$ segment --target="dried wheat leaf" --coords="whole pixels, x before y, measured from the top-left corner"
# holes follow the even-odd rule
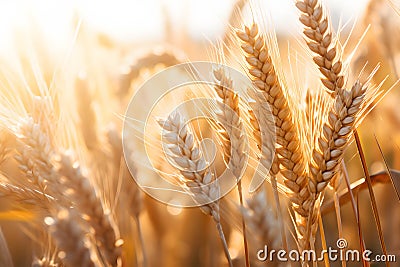
[[[368,169],[368,168],[363,150],[359,136],[357,130],[354,130],[354,135],[358,152],[358,153],[360,157],[364,173],[365,173],[369,193],[372,207],[376,225],[378,232],[382,251],[387,258],[387,254],[388,255],[385,242],[383,233],[382,226],[378,210],[376,199],[374,193],[372,186],[373,187]],[[389,267],[389,263],[387,261],[385,265]]]
[[[397,194],[397,196],[400,202],[400,172],[390,170],[389,166],[378,141],[376,136],[375,135],[375,139],[379,149],[382,157],[384,161],[386,169],[392,183]]]
[[[389,170],[390,176],[386,171],[379,172],[375,174],[370,176],[372,185],[379,184],[387,184],[391,182],[390,175],[395,177],[398,178],[398,183],[400,180],[400,171],[394,170]],[[368,188],[365,178],[362,178],[352,183],[350,187],[354,195],[357,195],[359,192]],[[342,206],[347,203],[351,200],[349,190],[345,189],[338,193],[338,195],[340,206]],[[322,215],[329,213],[334,210],[334,202],[335,201],[331,200],[326,202],[322,205],[321,210]]]

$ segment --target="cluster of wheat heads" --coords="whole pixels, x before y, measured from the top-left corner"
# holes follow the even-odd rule
[[[294,242],[300,250],[315,249],[318,230],[322,232],[320,210],[329,184],[335,189],[341,181],[344,152],[351,142],[353,133],[370,110],[373,102],[382,95],[378,87],[370,83],[375,70],[366,74],[367,79],[353,79],[346,66],[340,41],[331,28],[330,18],[319,0],[298,0],[295,5],[298,9],[306,46],[320,77],[314,77],[318,88],[300,100],[298,90],[289,86],[276,53],[277,47],[271,35],[262,33],[259,23],[237,26],[233,35],[224,39],[226,50],[216,51],[220,54],[240,50],[232,57],[241,61],[243,69],[254,85],[247,91],[252,103],[244,103],[236,89],[236,85],[222,68],[211,71],[215,81],[209,93],[216,100],[215,137],[221,145],[223,168],[231,168],[232,177],[237,183],[238,198],[230,194],[221,198],[217,171],[208,165],[206,153],[200,145],[199,130],[186,123],[185,114],[175,113],[158,120],[158,128],[167,151],[166,156],[176,170],[178,182],[195,202],[206,204],[199,207],[217,228],[216,233],[222,244],[213,244],[210,257],[219,265],[235,266],[243,263],[247,266],[261,264],[254,254],[266,244],[273,249],[288,249]],[[87,79],[73,76],[73,84],[66,84],[66,90],[47,86],[37,71],[34,75],[39,88],[31,88],[29,84],[15,85],[12,79],[2,79],[0,122],[3,130],[0,134],[0,164],[7,163],[0,177],[0,197],[12,204],[10,215],[25,221],[24,230],[39,245],[32,253],[32,266],[157,266],[155,258],[160,254],[180,255],[175,247],[165,252],[160,251],[167,247],[162,241],[168,234],[167,218],[154,211],[156,206],[138,190],[131,176],[141,175],[139,157],[124,159],[119,121],[111,128],[107,123],[107,115],[98,113]],[[128,100],[133,81],[139,78],[143,68],[151,68],[160,63],[167,67],[181,61],[174,53],[167,52],[151,53],[138,59],[121,77],[119,90],[112,97],[104,92],[102,105],[124,106]],[[247,173],[242,173],[246,163],[245,139],[248,132],[252,134],[250,139],[255,148],[251,152],[263,166],[269,168],[267,174],[263,173],[271,184],[271,191],[267,185],[249,196],[240,178],[247,179]],[[0,264],[11,266],[11,260],[0,231]],[[146,229],[154,227],[157,239],[148,239],[151,235],[143,235],[140,216],[146,212]],[[191,229],[190,224],[197,228],[196,218],[183,221],[183,229]],[[239,246],[232,241],[235,231],[244,235]],[[137,168],[129,171],[125,161],[137,163]],[[207,229],[201,228],[193,230],[207,236]],[[267,266],[281,266],[285,263],[267,262]],[[70,107],[62,99],[68,99],[75,104]],[[300,107],[303,101],[308,105],[305,112]],[[243,250],[234,254],[233,245]],[[236,5],[244,6],[246,1],[239,0]],[[274,132],[264,126],[273,124]],[[166,266],[177,264],[177,259],[170,264],[160,263]],[[78,96],[70,100],[71,91]],[[291,210],[287,213],[285,209],[287,202]],[[152,244],[156,244],[155,252],[151,250]],[[104,80],[99,77],[98,86]],[[226,259],[220,259],[223,252]],[[296,231],[290,234],[291,227]],[[304,266],[312,263],[302,262]]]
[[[271,144],[263,144],[261,137],[264,133],[259,125],[262,121],[262,105],[268,104],[273,115],[276,133],[276,154],[273,159],[269,159],[272,163],[270,174],[272,184],[277,192],[276,175],[282,174],[290,205],[294,211],[297,242],[300,251],[314,249],[321,207],[327,185],[337,183],[341,173],[340,168],[345,149],[350,145],[353,132],[371,108],[371,103],[380,95],[377,87],[370,84],[374,71],[363,81],[357,79],[351,84],[347,81],[349,74],[343,64],[340,41],[334,36],[329,19],[320,1],[297,1],[296,6],[300,12],[300,21],[303,25],[306,43],[313,55],[313,61],[322,75],[321,82],[324,88],[309,97],[309,112],[300,113],[292,89],[286,85],[285,78],[277,68],[277,57],[274,57],[274,45],[267,35],[260,33],[256,22],[236,32],[246,62],[248,74],[261,97],[254,97],[255,109],[250,111],[249,116],[257,144],[261,151],[261,159],[273,155],[265,155],[263,147]],[[241,148],[231,147],[231,143],[240,143],[242,125],[238,117],[240,113],[238,96],[234,92],[235,85],[218,69],[213,71],[217,82],[215,90],[221,103],[218,119],[223,125],[227,125],[223,131],[219,130],[219,136],[222,141],[225,158],[233,162],[232,171],[235,177],[241,166],[241,161],[244,157]],[[193,145],[192,137],[186,142],[186,129],[179,144],[189,142],[189,147]],[[286,237],[284,229],[280,238],[284,245]],[[170,119],[166,126],[170,129],[174,119]],[[194,192],[194,199],[201,192]],[[182,148],[178,151],[191,151]],[[278,213],[278,217],[282,220],[282,215]]]
[[[321,82],[325,88],[322,93],[329,96],[328,100],[315,105],[324,105],[324,108],[312,108],[310,113],[305,113],[306,117],[295,117],[299,114],[291,98],[291,89],[284,84],[285,77],[280,77],[276,67],[277,62],[273,60],[271,45],[266,36],[260,33],[256,23],[236,32],[242,43],[241,47],[248,65],[248,74],[271,107],[274,116],[277,136],[276,153],[276,160],[279,166],[278,170],[271,169],[273,173],[281,173],[284,178],[284,183],[288,190],[289,200],[295,213],[295,221],[299,250],[314,248],[315,238],[318,226],[319,209],[328,184],[340,175],[339,167],[343,157],[343,152],[350,143],[352,134],[368,110],[370,104],[374,98],[378,96],[376,89],[370,85],[368,80],[362,82],[358,80],[348,85],[345,80],[348,75],[343,67],[340,41],[336,39],[332,32],[329,19],[320,1],[312,0],[308,1],[297,1],[296,6],[300,12],[300,21],[303,25],[306,44],[313,54],[313,60],[322,75]],[[319,96],[310,102],[320,102]],[[311,124],[303,123],[310,120]]]

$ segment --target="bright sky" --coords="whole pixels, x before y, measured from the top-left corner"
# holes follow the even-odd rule
[[[234,0],[126,0],[103,1],[97,0],[80,1],[76,0],[63,0],[59,1],[47,0],[30,1],[26,0],[18,0],[14,1],[0,1],[0,40],[5,40],[12,30],[10,30],[10,25],[18,25],[21,29],[31,24],[26,19],[33,16],[39,25],[43,28],[46,33],[53,34],[55,39],[60,38],[69,25],[71,17],[77,10],[88,24],[116,38],[133,41],[138,40],[156,40],[162,38],[163,20],[162,5],[166,7],[168,14],[172,17],[173,27],[177,32],[185,26],[189,33],[198,38],[204,37],[211,38],[221,33],[229,15],[229,9]],[[265,5],[266,14],[271,17],[278,31],[291,32],[298,25],[296,10],[294,6],[294,0],[261,0]],[[336,25],[341,15],[344,22],[354,18],[361,13],[367,0],[325,0]]]

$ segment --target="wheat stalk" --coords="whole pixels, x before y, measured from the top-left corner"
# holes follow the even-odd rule
[[[253,130],[253,134],[255,138],[257,146],[261,152],[260,157],[260,162],[265,168],[269,169],[269,173],[273,190],[277,214],[278,219],[281,223],[279,225],[282,241],[282,246],[285,250],[288,248],[287,244],[285,226],[284,226],[280,200],[278,189],[278,185],[276,177],[279,171],[279,161],[278,157],[275,153],[275,140],[271,137],[275,135],[274,116],[271,116],[271,111],[263,96],[253,90],[249,90],[248,94],[256,101],[251,106],[252,108],[249,113],[250,115],[250,120]]]
[[[121,134],[114,128],[110,128],[107,133],[107,138],[110,145],[112,149],[113,158],[115,159],[115,165],[114,167],[118,176],[121,181],[121,192],[119,196],[119,205],[122,213],[125,214],[127,209],[135,221],[138,233],[138,237],[142,251],[143,262],[143,266],[147,266],[147,259],[143,234],[140,219],[140,214],[143,209],[143,195],[139,189],[137,184],[132,180],[137,177],[138,173],[136,166],[133,166],[134,162],[129,166],[131,167],[129,170],[126,162],[123,157],[123,153],[122,142]]]
[[[6,241],[1,228],[0,229],[0,250],[1,256],[0,261],[0,265],[3,266],[13,267],[13,264],[10,252]]]
[[[77,109],[79,117],[79,123],[84,143],[88,150],[94,150],[99,147],[99,143],[97,131],[97,119],[95,111],[93,107],[93,101],[90,90],[89,85],[89,81],[83,77],[78,77],[75,82],[75,93],[76,97]]]

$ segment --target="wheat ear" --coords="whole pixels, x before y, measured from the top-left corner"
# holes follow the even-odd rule
[[[107,133],[107,138],[110,145],[112,149],[113,154],[113,158],[115,159],[114,167],[118,176],[122,181],[122,187],[121,193],[119,197],[119,204],[123,213],[124,213],[128,210],[132,218],[135,220],[137,229],[139,242],[142,252],[143,262],[143,266],[147,266],[147,259],[144,239],[141,224],[140,218],[140,214],[143,208],[143,197],[141,192],[137,184],[132,179],[138,175],[136,166],[132,168],[132,162],[129,170],[123,155],[122,141],[121,134],[114,128],[110,128]]]
[[[329,112],[328,117],[328,121],[323,124],[322,128],[322,132],[316,143],[312,153],[312,157],[309,167],[311,174],[308,187],[310,191],[310,197],[304,201],[303,206],[308,208],[308,215],[300,219],[304,224],[297,229],[301,233],[300,246],[308,246],[308,242],[312,243],[316,232],[319,207],[315,207],[315,203],[328,184],[337,175],[339,163],[343,157],[343,151],[349,143],[350,135],[354,130],[365,100],[367,87],[357,81],[350,90],[343,89],[344,85],[344,77],[342,73],[342,69],[341,54],[337,47],[337,43],[332,45],[332,33],[329,28],[329,19],[324,13],[321,4],[318,0],[306,0],[304,1],[297,1],[296,6],[302,13],[299,19],[305,27],[304,34],[308,38],[307,44],[311,51],[317,54],[314,58],[314,61],[325,78],[321,79],[323,84],[331,92],[334,99],[332,108]]]
[[[302,13],[299,19],[305,28],[303,32],[307,39],[307,44],[311,51],[317,55],[313,57],[313,59],[324,77],[321,80],[325,87],[331,91],[337,93],[337,91],[343,88],[344,84],[344,77],[341,72],[342,68],[341,54],[336,43],[332,45],[332,38],[333,38],[328,19],[319,0],[303,0],[296,2],[296,6]]]
[[[334,100],[334,104],[332,109],[329,113],[328,120],[323,126],[323,130],[313,151],[312,158],[309,166],[311,174],[309,181],[310,198],[306,200],[310,209],[308,215],[304,218],[300,219],[302,227],[297,228],[301,235],[299,242],[302,248],[307,248],[313,241],[317,228],[319,209],[315,204],[329,183],[337,176],[344,151],[350,143],[351,134],[354,130],[361,117],[361,112],[365,103],[366,93],[368,87],[357,81],[353,86],[351,90],[341,90]]]
[[[220,217],[219,204],[217,200],[219,197],[219,187],[217,183],[213,181],[213,176],[199,147],[197,139],[190,128],[185,122],[179,113],[174,113],[165,120],[159,119],[158,122],[163,129],[163,142],[167,145],[168,151],[168,155],[180,168],[180,172],[182,176],[182,181],[192,195],[195,202],[199,203],[200,207],[204,213],[211,216],[215,222],[222,242],[223,242],[224,251],[230,266],[232,267],[233,265],[229,252],[227,243],[223,233]]]
[[[121,98],[126,95],[129,91],[132,82],[140,76],[141,71],[147,68],[153,68],[159,64],[161,64],[167,67],[172,66],[178,64],[182,62],[181,56],[175,51],[169,50],[155,51],[150,52],[142,57],[137,59],[128,67],[127,71],[123,72],[120,76],[120,84],[118,94]]]
[[[53,218],[46,218],[46,222],[49,226],[49,231],[56,243],[60,252],[58,254],[59,258],[68,266],[96,267],[94,255],[95,255],[88,238],[78,222],[80,216],[72,211],[62,210]]]
[[[40,124],[35,122],[31,116],[20,120],[20,122],[15,132],[17,139],[17,154],[15,157],[19,164],[19,168],[25,173],[28,181],[30,183],[36,188],[43,192],[49,191],[53,194],[52,190],[56,187],[47,188],[48,183],[57,183],[57,177],[51,161],[55,154],[52,148],[51,140],[43,130]]]
[[[238,94],[233,91],[233,83],[231,79],[227,77],[222,67],[213,72],[217,84],[213,87],[222,101],[218,103],[219,110],[217,116],[218,121],[223,124],[223,129],[218,131],[224,149],[225,161],[230,163],[229,165],[233,174],[237,181],[238,195],[241,208],[243,208],[243,198],[241,180],[241,175],[244,168],[246,157],[244,148],[245,142],[244,127],[240,117],[239,98]],[[250,267],[249,256],[246,228],[244,217],[242,215],[242,227],[246,266]]]
[[[0,197],[3,198],[3,197],[8,199],[19,205],[23,203],[31,207],[39,208],[44,211],[48,211],[52,204],[54,204],[55,199],[51,195],[47,195],[40,191],[26,187],[22,187],[13,185],[7,181],[0,180]]]
[[[251,110],[249,110],[251,124],[253,129],[253,133],[258,147],[261,153],[260,156],[260,163],[266,168],[270,168],[269,173],[274,196],[278,221],[281,222],[278,226],[280,230],[282,241],[282,245],[283,249],[288,249],[287,242],[286,232],[284,224],[278,188],[278,185],[276,177],[279,171],[279,164],[278,157],[275,153],[275,143],[272,137],[275,134],[274,129],[274,117],[269,115],[271,112],[268,105],[260,94],[249,89],[249,95],[256,101],[251,104]]]
[[[258,26],[254,23],[251,28],[245,26],[243,31],[238,31],[237,35],[243,43],[241,47],[246,55],[246,60],[248,64],[248,71],[255,85],[263,94],[265,101],[270,104],[271,110],[275,120],[277,144],[279,145],[276,150],[280,156],[279,163],[282,168],[280,171],[285,178],[284,183],[291,190],[290,197],[295,211],[300,214],[306,214],[304,207],[300,206],[301,200],[308,197],[309,193],[307,189],[307,177],[305,174],[305,158],[302,151],[299,136],[300,136],[297,124],[294,123],[292,113],[284,91],[278,77],[269,52],[265,38],[258,33]]]
[[[245,216],[249,231],[252,237],[252,242],[253,248],[258,248],[264,245],[268,245],[269,248],[274,249],[280,249],[281,243],[281,238],[280,233],[281,225],[280,227],[281,222],[274,214],[269,204],[264,190],[261,190],[254,194],[251,198],[247,199],[247,208],[243,210]]]
[[[335,99],[333,108],[329,113],[328,122],[323,125],[323,131],[321,136],[318,140],[317,148],[313,150],[313,155],[310,167],[312,175],[311,183],[309,184],[311,192],[315,194],[322,192],[326,186],[337,173],[338,172],[339,164],[343,156],[343,152],[349,143],[350,136],[354,129],[358,118],[362,109],[366,95],[367,87],[357,81],[349,91],[343,90]]]
[[[121,246],[123,242],[119,237],[119,233],[115,223],[109,211],[104,209],[102,201],[98,196],[95,188],[93,184],[91,184],[89,178],[83,175],[80,166],[72,162],[70,158],[66,155],[61,155],[59,162],[58,173],[64,180],[63,183],[72,190],[71,198],[81,213],[85,214],[89,224],[93,227],[95,238],[97,242],[97,246],[108,263],[113,266],[120,266],[121,256]]]
[[[17,160],[20,164],[20,169],[27,175],[28,181],[38,189],[38,191],[51,196],[57,196],[57,201],[65,207],[69,207],[72,201],[82,213],[87,215],[90,225],[94,228],[96,240],[99,242],[98,246],[103,253],[108,263],[114,266],[118,266],[119,264],[121,242],[118,236],[119,234],[111,217],[104,209],[101,199],[96,194],[96,190],[87,177],[83,176],[79,167],[73,164],[67,156],[62,155],[57,169],[54,164],[54,159],[58,154],[46,132],[44,132],[42,124],[35,122],[33,118],[29,117],[26,119],[21,119],[19,124],[15,133],[17,137],[18,145],[17,149],[18,155],[16,156]],[[72,192],[71,196],[66,196],[66,192]]]

